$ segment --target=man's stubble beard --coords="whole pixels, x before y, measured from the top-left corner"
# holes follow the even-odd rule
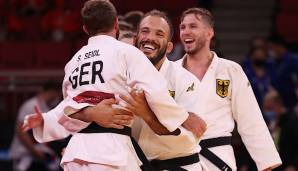
[[[163,47],[165,48],[160,49],[155,57],[151,58],[149,58],[149,59],[153,65],[155,65],[161,61],[164,57],[166,53],[166,46]]]
[[[160,61],[162,60],[166,53],[167,48],[166,44],[164,47],[157,52],[157,55],[151,58],[147,56],[147,57],[153,65],[155,65]],[[138,38],[136,38],[134,46],[135,45],[139,50],[141,46],[141,41],[140,43]]]
[[[196,41],[196,45],[194,49],[188,50],[185,48],[184,48],[186,53],[191,55],[195,54],[200,51],[202,50],[202,49],[205,45],[207,40],[205,38],[201,38]]]

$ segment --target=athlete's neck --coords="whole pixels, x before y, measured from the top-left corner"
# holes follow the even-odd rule
[[[154,65],[157,70],[159,71],[166,58],[166,56],[164,56],[158,63]]]
[[[108,32],[102,32],[98,33],[95,35],[93,36],[105,35],[110,36],[116,38],[116,34],[115,31],[112,31]]]
[[[211,51],[210,50],[206,51],[201,50],[195,54],[187,54],[184,63],[184,67],[192,73],[200,80],[202,80],[210,65],[212,61],[213,57],[213,55]]]
[[[194,54],[187,54],[187,61],[191,63],[195,63],[197,66],[204,67],[209,67],[210,63],[210,60],[211,62],[213,57],[211,51],[208,49],[202,49],[202,50]]]

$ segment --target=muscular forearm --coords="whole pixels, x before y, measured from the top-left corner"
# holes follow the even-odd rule
[[[179,129],[178,129],[173,132],[171,132],[165,127],[161,124],[155,115],[152,111],[151,111],[147,113],[146,117],[143,117],[143,119],[154,132],[159,135],[178,135],[180,131]]]
[[[103,127],[110,128],[122,129],[126,125],[130,125],[132,118],[133,120],[133,114],[130,112],[119,108],[111,106],[115,104],[118,102],[114,99],[105,99],[99,103],[95,106],[93,106],[87,107],[75,113],[70,115],[70,117],[77,120],[82,121],[86,123],[94,122]]]
[[[189,131],[190,131],[199,138],[203,135],[207,128],[207,126],[204,120],[202,119],[194,113],[190,112],[189,111],[189,116],[186,121],[182,124],[183,127]]]
[[[70,117],[74,119],[76,119],[86,122],[91,122],[93,121],[91,115],[92,112],[93,114],[92,107],[87,107],[85,108],[84,108],[78,112],[75,113],[69,116]]]

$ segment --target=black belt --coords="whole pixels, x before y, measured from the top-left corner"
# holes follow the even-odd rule
[[[152,159],[151,164],[154,168],[156,170],[161,171],[159,170],[177,171],[188,171],[185,169],[181,168],[181,166],[184,166],[196,163],[200,161],[198,153],[194,153],[196,154],[189,155],[189,156],[173,158],[174,159],[160,160],[153,160]]]
[[[81,130],[79,133],[113,133],[120,134],[124,135],[131,136],[131,128],[126,126],[122,129],[108,128],[103,127],[99,125],[94,122],[92,122],[89,126]]]
[[[103,127],[93,122],[89,125],[89,126],[81,130],[79,133],[114,133],[119,134],[126,135],[130,137],[131,141],[139,159],[140,159],[143,165],[141,167],[142,171],[153,171],[152,167],[150,163],[146,157],[142,150],[138,144],[133,138],[131,135],[131,128],[126,126],[122,129],[108,128]]]
[[[208,139],[202,140],[200,143],[200,145],[202,149],[200,152],[200,154],[210,161],[212,163],[218,168],[223,171],[232,171],[232,169],[221,159],[218,156],[208,149],[209,148],[219,146],[227,145],[231,145],[231,136],[226,136],[228,137],[220,137]]]

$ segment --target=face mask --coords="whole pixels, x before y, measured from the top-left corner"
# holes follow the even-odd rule
[[[257,59],[253,61],[253,64],[258,67],[264,67],[266,65],[266,61],[261,59]]]
[[[272,50],[268,50],[270,51],[268,53],[270,57],[275,58],[276,58],[277,54]]]

